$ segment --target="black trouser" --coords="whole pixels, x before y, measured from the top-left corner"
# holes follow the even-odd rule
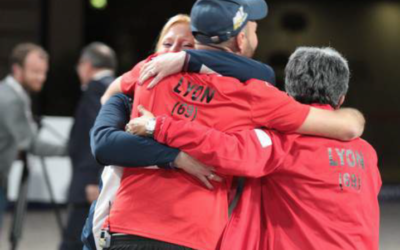
[[[110,249],[109,247],[108,250],[193,250],[193,249],[165,242],[155,240],[138,236],[130,235],[119,235],[117,236],[113,235],[112,237]]]
[[[83,227],[89,212],[90,206],[89,204],[71,204],[68,208],[68,212],[67,225],[64,230],[63,235],[62,242],[60,246],[60,250],[79,250],[83,248],[83,244],[81,240],[81,236]]]

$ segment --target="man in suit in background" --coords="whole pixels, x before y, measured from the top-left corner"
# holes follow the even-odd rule
[[[23,43],[15,46],[10,57],[10,73],[4,80],[0,82],[0,230],[1,224],[2,216],[6,207],[7,197],[6,186],[7,188],[7,179],[11,165],[17,157],[19,151],[26,151],[30,153],[42,156],[57,156],[66,155],[66,147],[62,145],[56,145],[43,141],[38,138],[38,129],[36,124],[33,119],[31,108],[31,100],[29,94],[39,92],[42,88],[47,76],[49,56],[43,48],[35,44],[29,43]]]
[[[82,249],[83,245],[80,239],[81,232],[90,207],[91,202],[97,199],[99,193],[98,184],[102,166],[97,163],[91,153],[90,147],[89,132],[93,125],[101,106],[100,99],[109,85],[114,79],[114,73],[117,66],[117,61],[115,53],[109,46],[99,42],[93,42],[83,49],[77,66],[77,72],[80,80],[83,93],[78,105],[75,115],[75,121],[70,135],[69,152],[73,168],[73,174],[68,197],[69,208],[67,225],[63,234],[60,250],[69,250]]]

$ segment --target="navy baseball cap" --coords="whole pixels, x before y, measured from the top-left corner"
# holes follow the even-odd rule
[[[191,26],[192,32],[196,40],[204,44],[218,44],[238,35],[240,31],[244,28],[248,21],[254,21],[262,19],[268,14],[268,8],[265,0],[198,0],[191,9]]]

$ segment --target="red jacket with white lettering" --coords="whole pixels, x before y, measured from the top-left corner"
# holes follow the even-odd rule
[[[155,139],[170,146],[179,148],[207,165],[214,166],[218,173],[253,177],[247,179],[241,199],[224,233],[220,248],[229,250],[256,249],[281,249],[290,250],[319,249],[340,250],[344,249],[365,250],[377,250],[379,241],[379,207],[377,198],[381,185],[381,180],[377,164],[376,152],[367,142],[361,139],[345,142],[325,138],[292,134],[284,134],[267,130],[247,130],[231,133],[225,133],[196,124],[163,117],[158,117]],[[320,108],[331,109],[327,105]]]
[[[196,180],[182,171],[174,171],[159,169],[141,169],[125,168],[123,174],[120,186],[109,217],[110,230],[114,232],[137,235],[198,249],[210,250],[215,249],[228,220],[228,201],[227,194],[230,189],[231,182],[229,177],[224,183],[216,185],[214,192],[207,190]],[[152,90],[136,84],[140,66],[122,76],[122,88],[124,92],[134,96],[133,118],[137,116],[136,105],[142,105],[157,115],[168,115],[181,120],[191,121],[224,131],[234,131],[263,126],[267,126],[285,131],[295,131],[300,127],[308,114],[310,107],[295,102],[291,97],[265,82],[257,80],[251,80],[243,84],[236,79],[214,75],[205,75],[185,73],[174,75],[165,79]]]

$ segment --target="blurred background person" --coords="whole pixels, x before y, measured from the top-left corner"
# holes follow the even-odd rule
[[[68,198],[68,214],[67,225],[64,231],[60,250],[69,250],[82,249],[82,244],[80,238],[81,232],[91,204],[99,196],[99,178],[102,170],[102,166],[98,164],[92,155],[90,149],[89,132],[101,107],[100,100],[106,89],[114,79],[114,74],[117,67],[117,59],[114,50],[105,44],[98,42],[93,42],[84,48],[81,53],[77,68],[77,73],[79,77],[83,94],[78,104],[74,117],[75,121],[71,131],[68,150],[72,163],[73,171]]]
[[[34,121],[31,109],[31,102],[30,93],[35,93],[40,92],[47,77],[49,54],[41,47],[32,43],[22,43],[15,46],[11,52],[10,61],[10,73],[5,79],[0,82],[0,230],[3,215],[7,202],[7,180],[10,168],[13,162],[17,157],[19,151],[24,151],[41,156],[59,156],[66,155],[66,147],[62,145],[57,145],[43,141],[38,136],[38,127]]]

